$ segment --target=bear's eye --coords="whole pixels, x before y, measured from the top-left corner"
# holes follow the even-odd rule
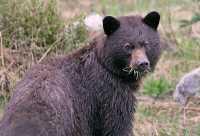
[[[125,43],[124,47],[125,49],[130,50],[134,49],[134,46],[129,43]]]
[[[149,44],[149,42],[148,41],[144,41],[144,44],[145,46]]]
[[[140,46],[143,47],[144,47],[150,44],[149,43],[148,41],[142,41],[141,43],[140,41]]]

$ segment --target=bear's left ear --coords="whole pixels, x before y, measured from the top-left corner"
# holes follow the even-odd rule
[[[109,36],[110,35],[116,31],[120,26],[120,24],[119,20],[118,20],[115,18],[111,16],[106,16],[105,18],[104,16],[103,23],[103,27],[105,34]]]
[[[160,18],[160,14],[158,12],[154,11],[149,13],[143,18],[143,22],[150,27],[156,30],[157,30],[158,24],[159,26]]]

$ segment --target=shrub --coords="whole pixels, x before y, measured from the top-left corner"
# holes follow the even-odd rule
[[[2,15],[1,26],[3,30],[4,39],[4,43],[6,47],[9,47],[18,48],[13,46],[15,45],[20,46],[24,45],[25,46],[30,46],[32,42],[33,43],[40,47],[44,47],[53,44],[58,38],[64,26],[64,24],[59,18],[56,8],[56,1],[54,0],[50,0],[45,5],[45,2],[41,0],[25,0],[27,1],[19,0],[9,0],[3,4],[5,4],[5,11],[1,13]]]
[[[65,29],[66,27],[65,23],[62,19],[61,21],[58,10],[57,1],[58,0],[2,0],[4,5],[1,9],[1,13],[0,28],[3,34],[3,40],[4,46],[9,48],[16,49],[25,48],[26,50],[33,49],[37,50],[36,56],[41,56],[46,50],[52,46],[56,47],[63,51],[67,51],[72,48],[79,46],[79,44],[85,41],[86,37],[86,32],[84,28],[83,23],[79,23],[76,27],[69,25],[71,30],[70,33],[66,33]],[[83,18],[79,18],[78,17],[79,21]],[[71,46],[70,48],[67,46]]]
[[[163,77],[157,78],[159,79],[155,79],[152,77],[150,78],[146,80],[145,79],[144,86],[144,91],[143,93],[145,94],[156,98],[170,90],[170,85],[168,81]]]

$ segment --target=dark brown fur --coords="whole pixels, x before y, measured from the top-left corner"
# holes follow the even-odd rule
[[[109,36],[100,36],[89,45],[69,55],[63,57],[51,59],[37,65],[30,69],[21,81],[17,85],[13,95],[5,111],[5,113],[0,125],[0,135],[3,136],[133,136],[132,130],[133,128],[133,114],[135,111],[135,106],[136,100],[133,94],[139,87],[140,79],[137,80],[134,75],[130,75],[121,71],[115,65],[118,61],[117,58],[123,59],[119,61],[130,64],[130,57],[126,57],[126,50],[123,50],[122,45],[127,42],[134,44],[138,49],[142,41],[148,41],[150,44],[144,47],[152,69],[153,69],[159,57],[160,53],[159,37],[157,31],[144,24],[141,17],[130,16],[128,17],[119,17],[121,27]]]

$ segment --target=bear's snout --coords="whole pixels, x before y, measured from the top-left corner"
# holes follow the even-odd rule
[[[136,64],[138,69],[141,71],[145,71],[148,70],[150,65],[148,60],[146,59],[142,59],[140,60],[139,60],[137,64]]]
[[[140,49],[135,49],[132,53],[130,64],[130,67],[133,67],[138,70],[143,72],[144,71],[148,71],[150,67],[150,63],[146,55],[145,50],[146,49],[142,48]]]

